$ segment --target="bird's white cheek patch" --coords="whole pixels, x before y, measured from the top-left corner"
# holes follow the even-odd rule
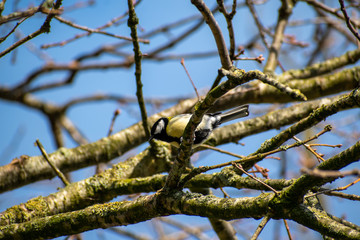
[[[164,121],[160,121],[157,126],[155,130],[155,134],[160,134],[162,130],[163,128],[164,130],[165,125]]]

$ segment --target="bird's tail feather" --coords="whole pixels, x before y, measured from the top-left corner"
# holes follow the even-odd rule
[[[235,119],[245,117],[249,115],[249,110],[248,112],[249,105],[242,105],[238,107],[237,107],[226,112],[220,114],[221,119],[221,123],[227,122]]]

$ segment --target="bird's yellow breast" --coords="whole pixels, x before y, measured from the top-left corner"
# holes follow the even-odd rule
[[[181,114],[170,119],[168,124],[167,127],[166,131],[168,135],[174,137],[178,138],[182,137],[183,134],[186,126],[188,123],[191,117],[191,115],[189,114]]]

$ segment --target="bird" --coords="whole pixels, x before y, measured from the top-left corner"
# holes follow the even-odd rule
[[[182,114],[171,117],[164,117],[157,120],[153,125],[151,129],[151,135],[148,141],[155,139],[170,143],[172,145],[178,148],[182,141],[182,137],[185,129],[192,115],[193,114]],[[196,129],[194,135],[194,145],[199,145],[209,137],[213,130],[223,123],[236,119],[248,116],[249,114],[249,105],[242,105],[223,113],[220,112],[205,114]]]

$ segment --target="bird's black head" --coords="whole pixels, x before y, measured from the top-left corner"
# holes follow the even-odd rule
[[[168,118],[159,118],[154,124],[151,129],[151,135],[149,141],[153,139],[154,138],[160,140],[165,140],[167,137],[166,128],[168,124],[169,121]]]

